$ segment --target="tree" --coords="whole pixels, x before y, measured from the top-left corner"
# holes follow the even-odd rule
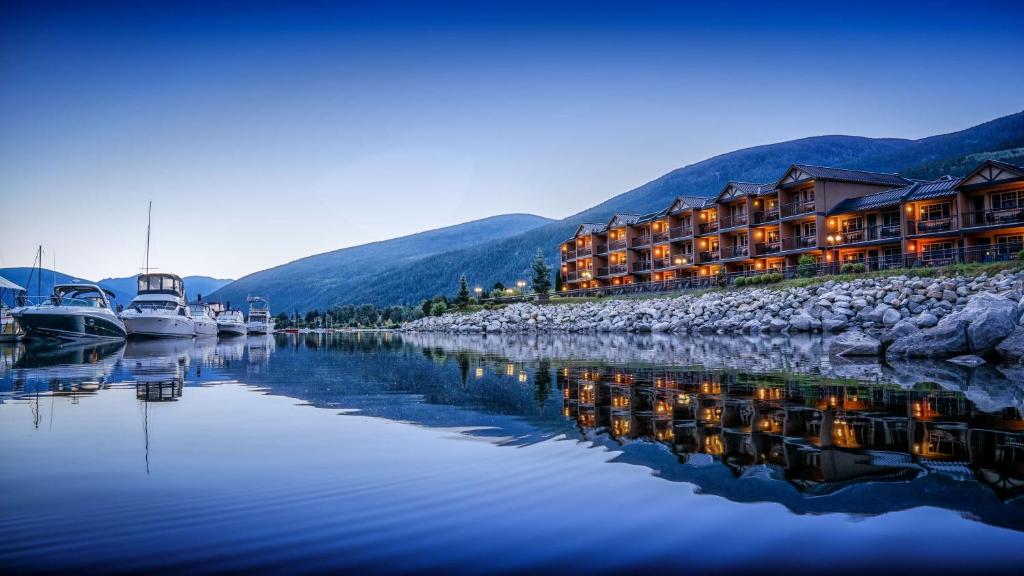
[[[493,284],[492,290],[497,290],[495,291],[504,292],[506,289],[506,287],[502,282],[498,281]]]
[[[462,274],[460,278],[459,288],[456,301],[458,305],[463,306],[467,304],[469,300],[469,290],[467,280],[465,274]]]
[[[533,290],[538,294],[547,295],[551,288],[551,269],[545,262],[543,250],[538,248],[532,264],[533,275],[532,282]]]
[[[432,316],[439,316],[443,314],[447,311],[447,306],[444,301],[433,302],[430,312]]]
[[[558,268],[555,268],[553,272],[554,272],[555,284],[555,292],[558,293],[562,291],[563,286],[563,282],[561,272]]]
[[[814,276],[816,272],[817,261],[813,256],[806,254],[800,256],[798,261],[797,274],[801,277],[806,278],[810,278]]]

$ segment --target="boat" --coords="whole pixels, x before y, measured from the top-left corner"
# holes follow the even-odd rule
[[[200,302],[189,304],[190,313],[195,325],[194,335],[198,336],[212,336],[217,335],[219,330],[218,323],[208,305]]]
[[[249,311],[247,322],[247,330],[249,334],[268,334],[274,331],[275,320],[270,316],[269,305],[267,301],[260,297],[248,297]]]
[[[243,313],[239,310],[226,310],[217,315],[216,320],[219,334],[224,335],[245,335],[247,332],[247,327]]]
[[[41,304],[14,309],[11,313],[25,332],[27,337],[55,338],[62,340],[101,339],[124,339],[127,334],[125,325],[112,308],[111,301],[115,297],[112,292],[105,290],[93,283],[56,284],[50,297]]]
[[[26,289],[0,276],[0,342],[15,342],[23,338],[24,332],[12,314],[12,309],[5,300],[9,292],[12,296],[9,303],[17,306],[24,297]]]
[[[195,333],[195,324],[185,296],[184,280],[174,274],[162,273],[139,274],[137,295],[120,315],[130,337],[192,337]]]

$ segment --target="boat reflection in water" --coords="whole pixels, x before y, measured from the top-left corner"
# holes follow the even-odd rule
[[[5,348],[4,357],[14,360],[10,367],[11,392],[16,394],[47,392],[57,395],[76,395],[82,393],[92,393],[109,385],[125,349],[124,341],[59,343],[51,341],[29,341],[25,343]]]

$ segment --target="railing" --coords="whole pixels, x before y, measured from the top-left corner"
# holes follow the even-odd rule
[[[749,256],[749,246],[725,246],[720,248],[720,256],[722,260]]]
[[[595,253],[598,254],[606,254],[608,251],[608,245],[606,244],[598,244]]]
[[[654,232],[652,236],[654,243],[658,243],[667,242],[669,239],[669,234],[666,230],[665,232]]]
[[[778,207],[776,207],[754,212],[754,224],[760,224],[777,220],[780,218],[780,212]]]
[[[693,226],[689,224],[670,228],[670,239],[678,239],[687,237],[692,236],[693,232]]]
[[[781,217],[791,217],[814,212],[815,208],[815,201],[813,200],[801,201],[800,200],[780,205],[780,211]]]
[[[651,236],[647,235],[643,235],[631,238],[630,246],[634,248],[638,247],[647,246],[651,244],[652,240]]]
[[[623,285],[561,291],[559,296],[587,296],[620,295],[654,292],[686,291],[734,284],[736,278],[755,276],[772,273],[779,273],[786,279],[808,276],[824,276],[842,274],[842,265],[846,263],[859,263],[865,265],[865,271],[880,271],[904,268],[934,267],[960,263],[1009,261],[1016,259],[1024,244],[1010,244],[1002,246],[985,246],[931,251],[919,254],[903,254],[861,259],[845,262],[826,262],[812,265],[792,266],[763,270],[728,273],[715,276],[699,276],[658,281],[642,282]]]
[[[973,211],[962,214],[962,223],[964,228],[988,226],[993,226],[1012,225],[1024,223],[1024,208],[1015,208],[1011,209],[993,210]]]
[[[698,254],[700,263],[704,263],[711,262],[715,260],[719,259],[720,252],[717,250],[709,250],[705,251],[700,251]]]
[[[792,237],[782,238],[782,250],[785,251],[817,247],[817,236],[794,236]]]
[[[651,261],[641,261],[633,263],[632,268],[632,273],[638,273],[649,272],[651,269]]]
[[[611,265],[606,267],[600,267],[597,269],[598,273],[597,276],[600,277],[615,276],[613,275],[625,274],[627,271],[627,266],[624,264],[619,264],[615,265]]]
[[[669,268],[672,266],[671,262],[671,258],[667,257],[661,258],[655,258],[652,262],[653,269],[660,269]]]
[[[748,223],[747,212],[742,212],[732,215],[725,215],[720,217],[719,222],[721,229],[727,229],[740,226],[744,226]]]
[[[609,251],[616,251],[621,250],[626,248],[626,242],[625,238],[617,240],[610,240],[608,244]]]
[[[576,259],[576,251],[574,250],[565,250],[567,251],[563,251],[563,261],[567,261]]]
[[[863,242],[885,239],[899,239],[901,234],[899,225],[877,225],[855,230],[848,230],[839,234],[840,238],[838,244],[842,245]]]
[[[771,242],[767,242],[757,243],[755,247],[757,255],[761,255],[772,254],[777,253],[781,251],[781,241],[775,241]]]
[[[703,222],[699,223],[698,228],[698,234],[706,234],[718,231],[719,229],[719,223],[717,219],[709,222]]]
[[[957,221],[954,217],[918,221],[912,220],[907,221],[907,235],[927,234],[958,230]]]
[[[577,257],[584,257],[592,255],[592,246],[585,246],[587,247],[578,248],[576,252],[577,252]]]

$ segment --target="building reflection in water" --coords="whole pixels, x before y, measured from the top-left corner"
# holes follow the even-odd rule
[[[572,366],[559,369],[558,385],[563,395],[563,414],[576,421],[585,433],[603,432],[622,442],[641,439],[664,443],[684,462],[705,458],[728,467],[738,477],[759,466],[810,494],[827,494],[853,482],[908,480],[926,472],[975,479],[994,489],[1004,500],[1024,493],[1024,420],[1018,406],[1008,406],[993,412],[982,412],[962,393],[924,384],[908,389],[895,385],[832,381],[795,375],[779,376],[683,369]]]

